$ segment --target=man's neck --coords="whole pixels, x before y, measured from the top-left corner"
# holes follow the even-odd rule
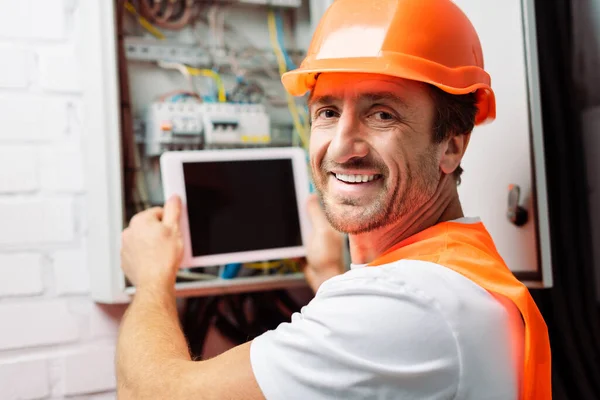
[[[349,236],[351,259],[354,264],[364,264],[372,261],[394,245],[430,227],[442,222],[453,220],[464,217],[458,194],[456,184],[444,188],[419,209],[393,224],[368,232]]]

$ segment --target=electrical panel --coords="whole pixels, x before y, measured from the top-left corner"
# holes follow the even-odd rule
[[[165,151],[202,151],[206,150],[257,147],[308,146],[308,120],[304,98],[291,98],[283,89],[280,79],[282,73],[296,67],[305,56],[313,23],[309,5],[313,0],[218,0],[209,2],[182,0],[112,0],[112,11],[106,6],[103,18],[114,18],[114,56],[117,72],[120,155],[120,203],[124,205],[119,226],[122,230],[136,213],[164,203],[159,160]],[[301,269],[302,259],[287,259],[183,269],[177,273],[176,291],[179,297],[288,288],[306,285]],[[97,301],[107,302],[126,301],[135,290],[116,265],[111,271],[110,279],[95,279],[93,293]]]
[[[86,96],[88,107],[86,118],[94,135],[89,134],[89,177],[98,184],[88,188],[88,199],[95,212],[89,214],[89,261],[92,266],[92,291],[95,299],[102,302],[127,302],[134,289],[125,279],[119,267],[119,235],[134,214],[147,208],[163,204],[159,157],[165,151],[255,147],[260,146],[308,146],[309,126],[305,98],[291,98],[281,86],[281,74],[298,66],[305,56],[316,24],[333,0],[220,0],[208,1],[112,0],[104,2],[83,2],[81,6],[92,22],[86,32],[85,69],[90,75]],[[535,287],[552,285],[546,198],[533,0],[492,0],[488,8],[480,8],[478,0],[456,0],[458,4],[472,21],[481,39],[487,70],[491,73],[498,106],[498,115],[493,124],[475,128],[463,163],[465,172],[459,193],[465,214],[481,218],[488,228],[501,254],[519,278]],[[299,260],[265,260],[251,265],[224,265],[179,271],[176,287],[179,296],[207,295],[305,286]],[[530,218],[522,225],[506,218],[512,192],[506,189],[517,186],[524,199],[516,205],[527,210]],[[500,24],[506,34],[497,36]],[[507,157],[515,161],[509,164],[503,162]]]

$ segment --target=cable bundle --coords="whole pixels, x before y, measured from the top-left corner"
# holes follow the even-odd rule
[[[141,15],[155,25],[163,29],[174,30],[181,30],[193,21],[194,14],[194,0],[139,0],[139,9]]]
[[[187,300],[182,315],[182,327],[188,341],[191,353],[195,360],[202,360],[205,347],[206,338],[211,326],[215,327],[219,333],[225,337],[235,345],[242,344],[270,330],[274,329],[283,322],[289,322],[293,313],[300,311],[301,307],[284,289],[268,292],[248,293],[233,295],[198,298],[191,298]]]

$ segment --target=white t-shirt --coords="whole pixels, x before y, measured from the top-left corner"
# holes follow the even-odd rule
[[[372,399],[438,399],[509,400],[518,398],[523,359],[524,328],[520,313],[510,300],[493,295],[458,273],[434,263],[410,260],[403,260],[377,267],[354,266],[349,272],[324,282],[311,302],[292,317],[292,321],[255,339],[251,345],[251,362],[255,377],[267,400]]]

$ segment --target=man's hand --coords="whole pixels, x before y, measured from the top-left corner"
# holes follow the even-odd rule
[[[174,286],[177,271],[183,254],[183,243],[179,225],[179,220],[181,212],[181,200],[177,197],[173,197],[166,202],[164,209],[157,207],[146,210],[134,216],[131,221],[129,227],[124,230],[122,234],[121,261],[123,271],[137,289],[149,287],[153,288],[168,289]]]
[[[343,252],[344,240],[344,236],[330,225],[321,207],[317,195],[310,195],[307,205],[308,212],[312,225],[312,231],[307,248],[307,264],[304,270],[305,276],[312,289],[316,292],[323,282],[333,277],[344,273],[346,269],[344,263]]]

